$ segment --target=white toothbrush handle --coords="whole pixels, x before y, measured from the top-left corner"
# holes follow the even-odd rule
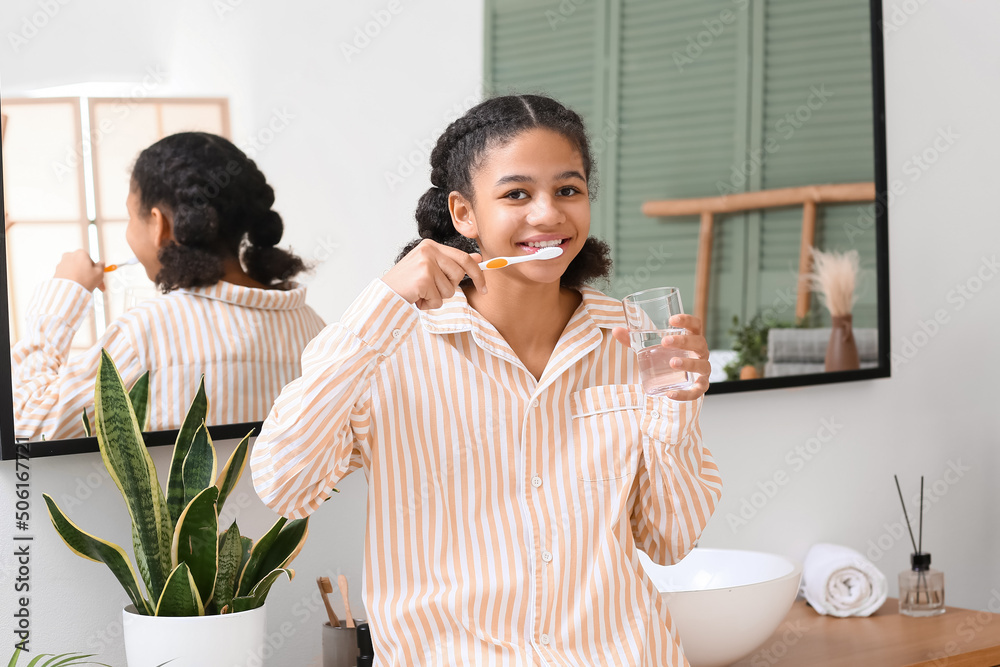
[[[481,269],[485,270],[489,268],[488,265],[490,262],[494,262],[498,260],[504,260],[507,262],[499,267],[494,268],[504,268],[509,265],[539,259],[530,254],[525,256],[505,257],[498,257],[485,261],[479,263],[478,265]]]

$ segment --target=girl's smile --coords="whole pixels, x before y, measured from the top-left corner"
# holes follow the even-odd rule
[[[530,254],[534,253],[543,248],[554,247],[563,247],[569,241],[569,237],[565,237],[560,235],[538,235],[530,238],[517,244]]]

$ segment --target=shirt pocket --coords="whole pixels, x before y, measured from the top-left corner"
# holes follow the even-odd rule
[[[607,385],[581,390],[570,395],[572,440],[577,463],[576,472],[578,480],[589,482],[603,482],[624,478],[634,473],[641,444],[639,440],[642,414],[645,400],[641,390],[627,385]]]

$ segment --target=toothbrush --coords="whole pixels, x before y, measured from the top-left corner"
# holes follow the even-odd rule
[[[138,260],[135,256],[125,261],[117,264],[112,264],[104,268],[104,272],[111,272],[116,270],[121,267],[129,265],[133,265],[138,263]]]
[[[479,263],[480,269],[498,269],[503,268],[512,264],[537,260],[543,260],[556,258],[563,254],[563,249],[558,247],[547,247],[539,250],[538,252],[527,255],[511,257],[498,257]]]
[[[332,583],[329,577],[322,576],[317,578],[317,583],[321,591],[322,598],[326,608],[330,625],[336,628],[341,627],[340,621],[333,609],[327,595],[333,592],[333,588]]]
[[[353,628],[356,626],[351,613],[348,592],[348,585],[346,577],[343,575],[338,575],[338,586],[342,595],[344,605],[346,614],[346,620],[343,622],[342,627]]]

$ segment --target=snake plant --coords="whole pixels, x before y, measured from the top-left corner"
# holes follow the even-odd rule
[[[99,364],[95,394],[95,430],[104,464],[124,497],[131,520],[135,569],[122,547],[84,532],[61,511],[49,494],[43,494],[53,526],[72,551],[85,558],[107,564],[140,615],[193,616],[238,612],[261,607],[273,583],[283,574],[291,579],[295,573],[287,566],[300,552],[308,533],[308,519],[280,519],[256,542],[240,534],[236,522],[220,532],[218,516],[246,466],[250,433],[244,438],[219,472],[216,453],[205,423],[208,406],[203,379],[176,438],[165,493],[140,432],[148,417],[148,377],[144,375],[128,393],[112,360],[105,350]]]
[[[41,654],[34,657],[27,663],[27,667],[66,667],[82,665],[92,665],[100,667],[110,667],[109,665],[85,660],[87,658],[94,657],[94,654],[63,653],[58,655],[52,654]],[[16,649],[11,657],[7,667],[18,667],[18,661],[21,654],[21,649]],[[49,660],[42,662],[42,658],[49,658]]]

